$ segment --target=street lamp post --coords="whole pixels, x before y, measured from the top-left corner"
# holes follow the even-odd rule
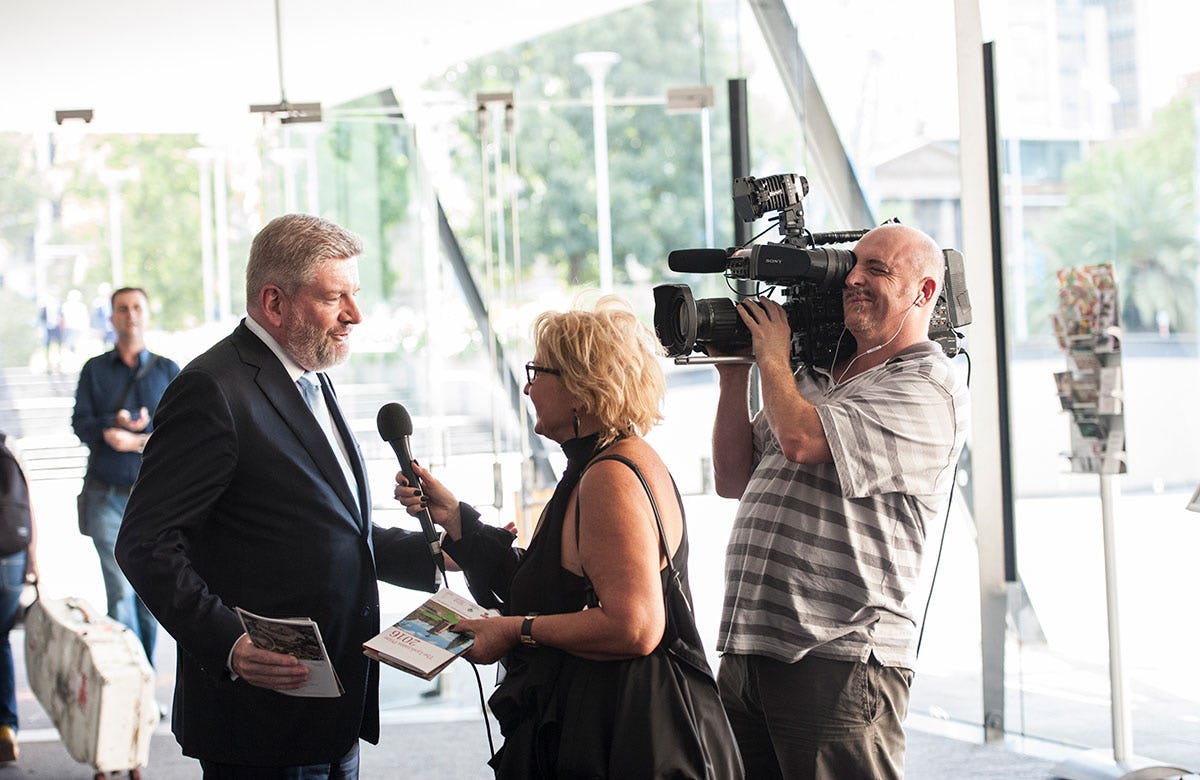
[[[188,153],[189,158],[196,163],[199,173],[201,264],[203,307],[203,322],[207,324],[215,319],[214,293],[215,285],[214,278],[212,206],[212,150],[205,147],[192,148]]]
[[[123,183],[138,181],[140,177],[140,170],[134,167],[123,169],[104,169],[99,172],[99,179],[107,187],[109,206],[110,238],[110,248],[112,272],[112,283],[115,290],[124,285],[123,271],[122,201],[120,188]]]
[[[600,287],[602,292],[612,292],[612,246],[608,162],[606,109],[604,86],[607,73],[620,59],[619,55],[613,52],[594,51],[578,53],[573,60],[588,72],[592,82],[592,95],[596,182],[597,218]]]

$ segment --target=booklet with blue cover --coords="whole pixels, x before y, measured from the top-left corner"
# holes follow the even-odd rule
[[[368,657],[428,680],[434,677],[456,658],[463,654],[473,643],[473,636],[448,630],[459,621],[499,615],[495,610],[487,610],[445,588],[443,588],[405,617],[363,644],[363,651]]]

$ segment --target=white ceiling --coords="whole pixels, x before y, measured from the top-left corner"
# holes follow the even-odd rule
[[[276,0],[0,0],[0,131],[36,131],[53,127],[55,109],[93,108],[94,120],[89,130],[97,132],[217,132],[246,123],[250,103],[278,103],[281,93],[276,38]],[[289,102],[320,102],[327,106],[390,87],[403,99],[424,79],[453,63],[637,3],[642,0],[421,0],[278,0],[282,35],[284,89]]]

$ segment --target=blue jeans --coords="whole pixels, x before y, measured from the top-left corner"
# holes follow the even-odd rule
[[[157,621],[137,595],[119,567],[115,558],[115,545],[128,495],[120,491],[89,482],[84,489],[84,506],[88,535],[92,538],[99,557],[106,592],[108,616],[130,628],[143,646],[148,661],[153,664],[157,625]]]
[[[9,638],[19,606],[19,597],[23,588],[26,565],[26,552],[22,551],[0,558],[0,726],[11,726],[15,731],[18,727],[17,707],[15,696],[15,675],[12,649]]]

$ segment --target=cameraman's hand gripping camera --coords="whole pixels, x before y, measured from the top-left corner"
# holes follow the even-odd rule
[[[776,220],[783,241],[753,245],[748,248],[672,250],[667,260],[671,271],[686,273],[723,273],[728,280],[755,280],[761,284],[755,294],[766,294],[770,288],[781,287],[791,332],[791,362],[794,369],[802,365],[830,366],[836,353],[844,359],[857,348],[853,337],[844,327],[842,296],[845,279],[857,260],[854,251],[821,246],[854,242],[869,231],[864,230],[811,233],[805,229],[802,200],[808,192],[807,179],[799,174],[783,174],[759,178],[747,177],[733,180],[735,211],[744,222],[752,222],[770,212],[780,212]],[[676,363],[753,362],[753,357],[688,357],[693,351],[708,354],[709,347],[724,354],[740,352],[751,346],[751,335],[736,310],[735,301],[725,298],[695,299],[686,283],[655,286],[654,326],[659,339]],[[946,278],[932,316],[929,335],[951,358],[959,352],[961,336],[954,329],[971,323],[971,309],[965,285],[965,270],[961,253],[945,248]]]

